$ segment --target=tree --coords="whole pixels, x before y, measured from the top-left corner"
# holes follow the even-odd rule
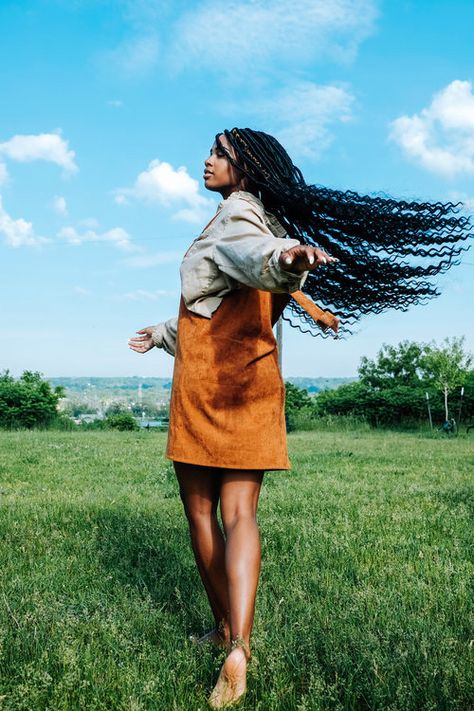
[[[134,431],[139,429],[139,426],[135,418],[131,413],[127,412],[119,412],[117,413],[108,415],[105,420],[106,426],[112,429],[115,429],[123,431]]]
[[[308,395],[307,391],[296,386],[286,381],[285,386],[285,417],[288,431],[294,430],[297,419],[300,414],[305,411],[313,413],[313,403],[312,398]]]
[[[432,383],[437,387],[442,390],[444,398],[445,420],[449,420],[448,397],[449,393],[455,388],[464,384],[468,378],[469,370],[473,362],[472,354],[464,352],[464,337],[458,338],[451,338],[453,339],[446,338],[441,347],[437,347],[434,343],[428,346],[426,358],[425,356],[427,372]]]
[[[420,386],[426,376],[426,358],[427,348],[426,344],[403,341],[396,346],[384,344],[374,360],[370,360],[367,356],[363,356],[358,370],[360,382],[369,387],[381,390],[398,386]]]
[[[353,415],[364,418],[372,425],[396,425],[419,422],[426,417],[426,392],[429,392],[432,415],[437,419],[448,418],[447,395],[463,383],[466,387],[463,408],[464,417],[470,417],[473,410],[473,395],[474,371],[469,371],[473,357],[463,352],[463,339],[447,339],[442,346],[404,341],[395,346],[384,344],[374,360],[363,356],[359,369],[360,380],[356,383],[346,384],[330,391],[323,391],[316,396],[314,406],[318,415]]]
[[[62,386],[57,386],[53,389],[48,381],[44,380],[39,372],[26,371],[16,380],[6,369],[0,376],[0,428],[21,428],[46,427],[51,424],[57,416],[57,407],[59,400],[65,395]]]

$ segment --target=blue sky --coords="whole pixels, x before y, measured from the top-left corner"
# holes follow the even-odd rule
[[[474,58],[472,52],[473,2],[457,1],[382,2],[359,0],[195,2],[136,0],[48,0],[4,2],[0,4],[0,253],[1,275],[0,367],[19,375],[27,367],[49,376],[82,375],[171,375],[173,358],[156,349],[142,356],[128,349],[127,340],[140,328],[174,316],[179,303],[179,258],[214,211],[219,198],[202,189],[202,163],[217,132],[233,126],[250,126],[279,136],[309,182],[365,192],[384,191],[398,197],[436,200],[461,199],[474,211]],[[427,341],[465,335],[468,348],[473,349],[474,253],[467,253],[461,265],[438,279],[443,295],[426,306],[366,318],[349,341],[312,339],[285,325],[284,372],[286,376],[354,376],[362,355],[374,356],[383,343],[397,343],[404,339]]]

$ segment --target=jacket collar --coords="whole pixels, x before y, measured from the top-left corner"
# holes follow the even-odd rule
[[[265,210],[263,202],[252,193],[240,190],[230,194],[229,197],[221,201],[218,206],[219,210],[228,200],[237,199],[243,199],[255,205],[264,213],[265,219],[269,227],[275,236],[282,238],[287,234],[285,229],[273,214]]]

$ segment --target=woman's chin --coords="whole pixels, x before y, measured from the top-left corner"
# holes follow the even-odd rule
[[[220,190],[220,186],[215,185],[210,179],[204,179],[204,187],[208,190],[216,192]]]

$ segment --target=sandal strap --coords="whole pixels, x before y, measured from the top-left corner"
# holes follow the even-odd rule
[[[232,651],[238,647],[242,648],[246,654],[247,660],[251,660],[251,652],[249,646],[245,640],[241,636],[236,636],[231,640],[230,647],[230,651]]]

